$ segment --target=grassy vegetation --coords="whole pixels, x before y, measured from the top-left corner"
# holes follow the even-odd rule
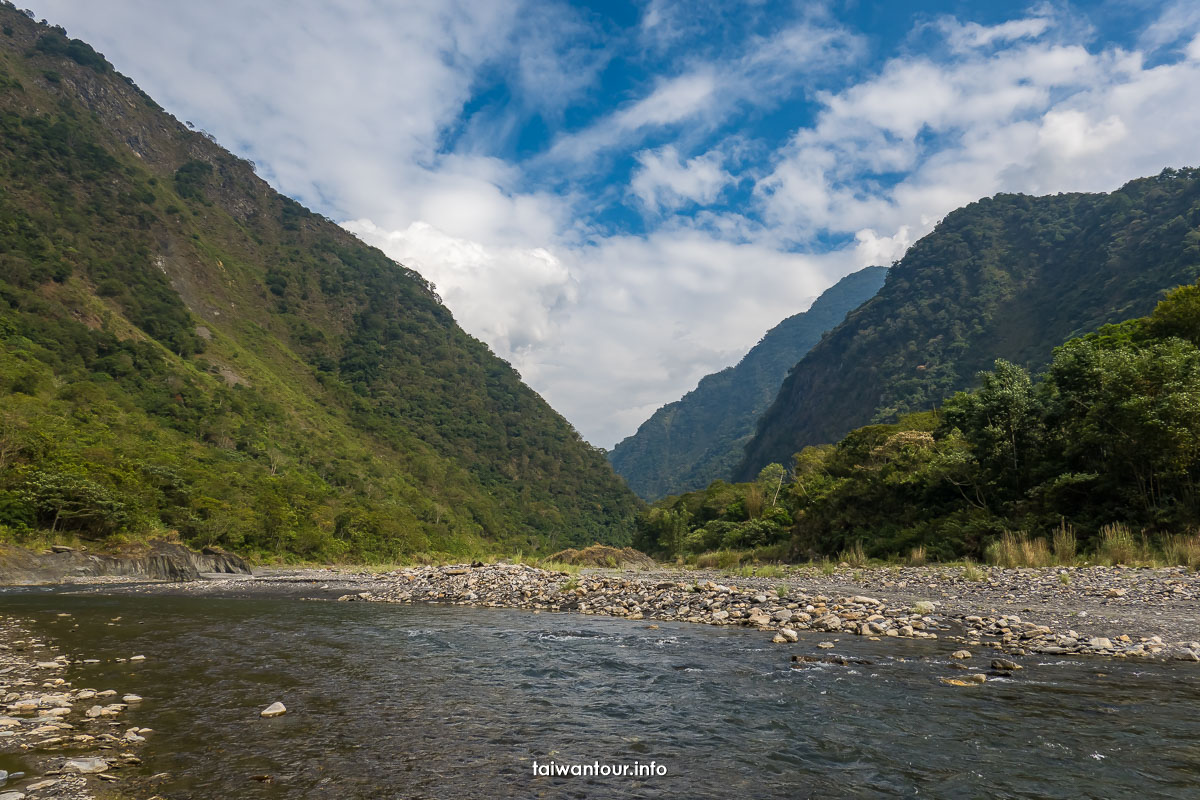
[[[86,45],[2,5],[0,16],[14,34],[0,38],[0,541],[35,544],[64,537],[96,548],[175,532],[193,546],[219,545],[267,562],[457,560],[518,549],[547,554],[573,544],[629,544],[637,500],[611,471],[605,458],[525,385],[513,369],[460,329],[428,283],[330,222],[271,190],[246,163],[169,117]]]

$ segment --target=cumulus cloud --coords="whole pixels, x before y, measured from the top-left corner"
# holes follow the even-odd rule
[[[1022,39],[1044,34],[1041,39],[995,50],[967,49],[940,63],[923,56],[892,59],[876,76],[821,98],[823,108],[813,126],[798,130],[756,189],[767,218],[776,226],[789,226],[799,239],[827,230],[860,234],[859,244],[908,229],[904,241],[926,233],[944,214],[972,200],[1001,191],[1034,193],[1109,190],[1134,177],[1200,161],[1200,152],[1192,132],[1200,121],[1200,70],[1193,59],[1146,66],[1146,54],[1111,48],[1092,53],[1080,44],[1054,40],[1042,18],[1036,25],[951,28],[950,39],[969,34],[973,42],[987,43],[1019,35]]]
[[[668,145],[657,150],[644,150],[634,155],[641,167],[634,173],[630,188],[650,210],[657,210],[661,208],[672,209],[689,202],[704,204],[711,203],[723,187],[732,180],[732,176],[722,168],[722,157],[719,153],[711,152],[681,162],[679,154],[673,146]]]
[[[837,277],[853,269],[854,255],[843,251],[819,256],[786,253],[768,245],[725,241],[709,232],[684,227],[643,236],[614,236],[567,253],[569,265],[580,286],[576,309],[557,320],[557,332],[542,355],[536,371],[526,376],[570,420],[588,420],[586,432],[593,442],[612,444],[632,432],[655,408],[682,395],[708,373],[736,362],[774,323],[805,308]]]
[[[486,246],[473,240],[456,237],[425,222],[414,222],[402,231],[386,231],[367,219],[345,222],[344,226],[368,243],[378,247],[395,260],[417,270],[432,283],[467,331],[491,345],[494,350],[528,372],[534,365],[528,362],[535,349],[549,341],[554,330],[556,317],[567,310],[577,301],[577,288],[569,271],[558,257],[545,248],[524,248],[509,246]]]
[[[838,277],[870,263],[889,264],[950,210],[997,191],[1109,190],[1136,176],[1200,162],[1200,14],[1188,0],[1168,3],[1132,37],[1133,49],[1100,44],[1086,21],[1048,4],[993,26],[947,17],[915,26],[931,47],[870,63],[865,38],[832,18],[820,3],[787,13],[750,3],[732,12],[716,0],[649,0],[632,29],[613,32],[598,14],[551,0],[414,0],[398,4],[297,0],[291,3],[28,0],[37,12],[92,43],[161,103],[259,165],[264,178],[430,278],[465,329],[487,342],[594,443],[608,446],[630,433],[658,406],[682,396],[703,375],[734,363],[771,325],[801,310]],[[648,69],[617,93],[601,98],[605,72],[614,64]],[[531,118],[549,132],[535,152],[521,152],[515,143]],[[769,137],[746,132],[764,116],[787,122]]]

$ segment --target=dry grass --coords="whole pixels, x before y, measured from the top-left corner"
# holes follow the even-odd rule
[[[1112,523],[1101,528],[1099,541],[1095,558],[1098,563],[1109,565],[1131,565],[1141,563],[1148,563],[1154,560],[1151,550],[1143,535],[1139,537],[1134,536],[1126,524]]]
[[[1053,533],[1052,545],[1055,561],[1061,565],[1069,565],[1075,562],[1077,550],[1077,540],[1073,527],[1063,520],[1058,529]]]
[[[926,550],[924,546],[913,547],[910,552],[907,562],[909,566],[916,567],[924,566],[927,562]]]
[[[1200,569],[1200,533],[1191,533],[1184,535],[1167,536],[1163,541],[1163,552],[1167,564],[1175,566],[1185,566],[1193,570]]]
[[[629,547],[619,548],[596,544],[582,549],[569,548],[550,555],[545,559],[544,563],[566,564],[589,567],[653,569],[657,567],[657,563],[647,555]]]
[[[861,567],[866,566],[868,562],[868,558],[860,540],[855,543],[841,552],[838,557],[839,562],[844,562],[853,567]]]
[[[1026,533],[1005,532],[1001,537],[986,548],[986,558],[988,563],[1006,568],[1032,567],[1036,568],[1050,566],[1055,560],[1044,538],[1031,539]]]

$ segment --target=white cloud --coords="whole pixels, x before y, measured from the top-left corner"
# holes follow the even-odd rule
[[[858,246],[905,231],[902,241],[925,234],[944,214],[972,200],[999,192],[1109,191],[1130,178],[1200,162],[1200,150],[1193,133],[1200,120],[1200,65],[1189,59],[1146,68],[1143,54],[1112,48],[1097,52],[1046,37],[995,51],[969,50],[941,63],[918,57],[892,59],[875,77],[822,98],[824,107],[814,126],[799,130],[756,189],[768,220],[778,228],[788,227],[800,240],[822,231],[858,233]],[[1047,32],[1040,25],[1028,27],[1029,34]],[[980,42],[992,33],[975,31]]]
[[[706,132],[730,118],[740,106],[771,106],[779,102],[790,90],[855,60],[864,48],[861,39],[841,27],[803,22],[784,27],[769,37],[751,37],[737,54],[722,60],[694,65],[669,78],[661,79],[647,95],[582,129],[559,137],[547,155],[548,161],[588,169],[594,156],[637,140],[638,132],[685,123]],[[648,11],[647,20],[662,10],[656,5]],[[649,27],[656,29],[668,23],[660,21]]]
[[[633,431],[653,409],[684,394],[705,374],[735,362],[775,322],[804,308],[823,289],[857,266],[890,263],[950,210],[997,191],[1107,190],[1165,167],[1200,163],[1200,10],[1189,0],[1167,3],[1130,50],[1096,46],[1086,22],[1050,5],[992,27],[945,17],[921,28],[942,40],[926,54],[893,57],[871,72],[837,71],[864,55],[867,41],[839,25],[816,5],[758,28],[772,33],[693,52],[686,46],[730,12],[724,3],[650,0],[625,46],[653,54],[661,67],[627,95],[567,129],[573,101],[587,107],[606,65],[637,58],[582,12],[545,0],[417,0],[396,4],[303,0],[287,3],[30,0],[38,12],[90,42],[181,119],[191,119],[241,155],[254,159],[273,186],[347,222],[347,228],[430,278],[464,328],[486,341],[592,441],[607,446]],[[606,203],[647,208],[645,235],[616,235],[599,226],[595,208]],[[544,120],[555,138],[540,154],[504,160],[525,113]],[[769,115],[797,120],[780,147],[744,134],[742,119]],[[478,92],[500,73],[510,93],[492,104]],[[755,187],[752,200],[734,211],[720,205],[746,186]],[[818,255],[793,253],[832,239],[846,241],[838,250]],[[627,182],[603,169],[603,158],[633,165]],[[602,196],[585,195],[578,185],[599,175],[607,183]],[[747,3],[738,14],[778,13]]]
[[[659,231],[646,237],[618,236],[566,254],[580,287],[577,308],[561,318],[536,371],[526,376],[569,419],[587,421],[585,432],[593,442],[610,445],[632,432],[654,408],[679,397],[705,375],[736,362],[775,322],[804,309],[837,277],[854,269],[854,255],[844,252],[815,256],[784,253],[768,245],[730,242],[692,228]]]
[[[425,222],[414,222],[402,231],[385,231],[369,220],[345,222],[344,227],[430,280],[462,325],[470,333],[490,344],[497,353],[528,371],[528,358],[535,348],[546,343],[553,333],[555,317],[569,308],[577,300],[577,289],[569,272],[558,257],[545,248],[523,248],[508,246],[488,246],[449,234]]]
[[[1200,7],[1192,0],[1173,0],[1164,4],[1162,12],[1139,36],[1139,45],[1144,49],[1152,51],[1193,37],[1200,26]]]
[[[702,204],[712,203],[722,188],[732,180],[732,176],[722,168],[722,155],[711,151],[681,163],[678,151],[671,145],[656,150],[644,150],[634,155],[640,165],[631,182],[631,189],[650,210],[674,209],[689,201]]]
[[[962,23],[953,18],[943,18],[939,25],[952,47],[958,50],[986,47],[999,42],[1003,43],[1018,39],[1039,37],[1051,27],[1052,21],[1046,17],[1031,17],[1023,19],[1013,20],[991,26],[985,26],[972,22]]]
[[[596,154],[636,138],[637,133],[648,127],[658,127],[678,123],[708,111],[713,103],[716,84],[714,75],[707,70],[678,76],[661,82],[650,94],[577,133],[560,137],[548,153],[548,160],[575,165],[583,164]]]

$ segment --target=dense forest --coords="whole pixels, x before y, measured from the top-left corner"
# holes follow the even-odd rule
[[[878,291],[888,270],[882,267],[869,267],[845,277],[817,298],[808,310],[785,319],[765,334],[738,364],[703,378],[695,389],[680,399],[657,410],[634,434],[618,444],[609,454],[611,464],[637,494],[647,500],[706,486],[713,480],[729,478],[744,455],[744,448],[754,434],[756,422],[772,402],[789,370],[820,340],[821,336]]]
[[[760,425],[734,478],[749,481],[767,462],[785,463],[804,446],[835,442],[854,428],[873,422],[894,422],[900,415],[934,409],[957,391],[972,387],[976,374],[998,357],[1035,371],[1044,367],[1053,347],[1107,324],[1148,314],[1167,289],[1200,279],[1200,169],[1167,170],[1155,177],[1136,180],[1109,194],[1064,194],[1042,197],[1004,194],[973,203],[948,215],[932,232],[913,245],[891,270],[881,291],[834,329],[795,366]]]
[[[627,545],[638,502],[595,449],[483,344],[462,332],[426,281],[266,185],[248,164],[168,115],[87,44],[31,20],[5,2],[0,16],[0,542],[58,535],[119,543],[174,531],[186,542],[275,557],[381,559],[423,552],[468,553],[504,548],[536,551],[598,541]]]
[[[716,482],[704,490],[662,500],[639,516],[637,544],[662,556],[688,555],[721,548],[768,548],[771,556],[801,559],[857,552],[877,558],[981,558],[999,543],[1042,543],[1036,550],[1096,551],[1102,538],[1124,537],[1131,548],[1155,547],[1170,552],[1182,539],[1200,533],[1200,284],[1174,289],[1147,317],[1107,326],[1057,347],[1046,370],[1034,379],[1026,368],[1001,360],[980,376],[979,388],[954,394],[940,409],[903,415],[898,422],[860,427],[834,445],[806,446],[785,469],[777,463],[766,466],[754,481],[735,484]],[[1193,537],[1188,558],[1199,558]]]

